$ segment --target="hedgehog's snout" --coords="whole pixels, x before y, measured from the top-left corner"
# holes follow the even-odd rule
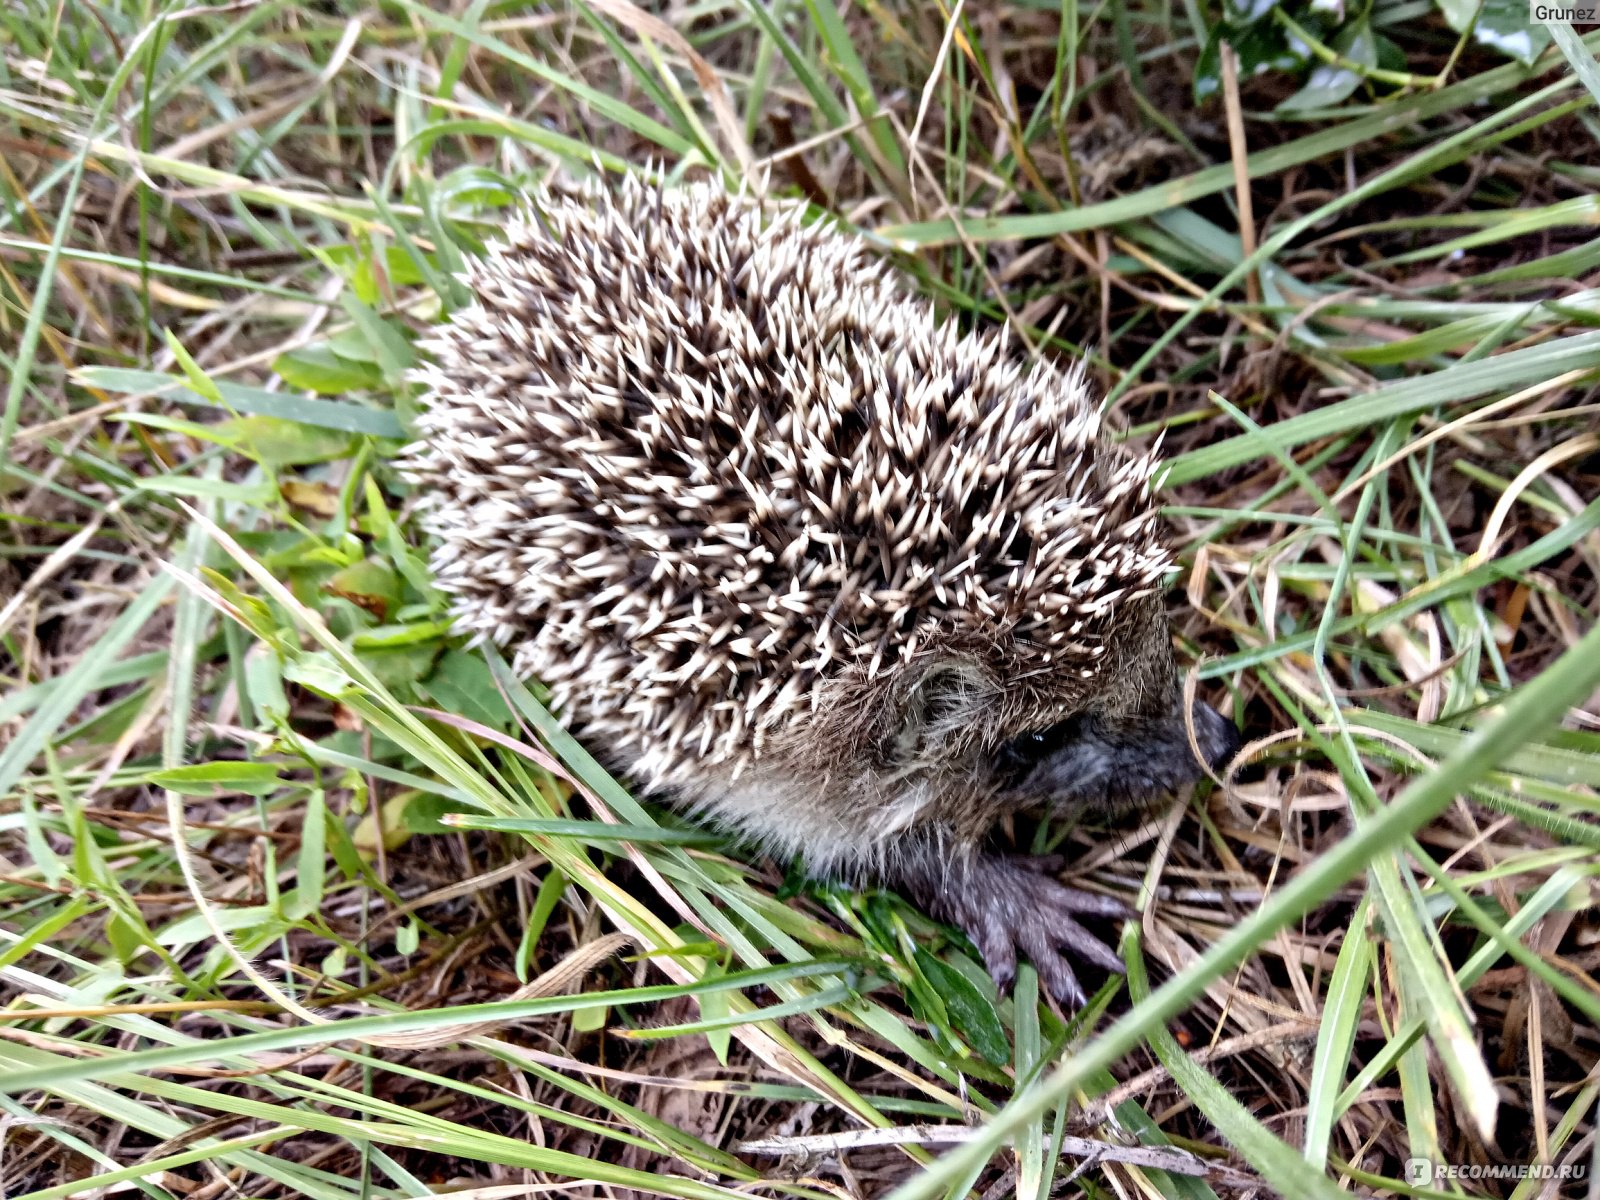
[[[995,768],[1009,797],[1020,803],[1061,807],[1123,809],[1139,806],[1197,780],[1208,766],[1215,771],[1226,765],[1243,742],[1231,720],[1202,702],[1195,702],[1192,715],[1195,739],[1192,747],[1180,699],[1159,713],[1130,716],[1089,711],[1044,729],[1031,731],[1001,746],[995,757]]]
[[[1208,767],[1219,772],[1231,761],[1243,744],[1243,738],[1235,724],[1223,714],[1197,699],[1193,707],[1193,723],[1197,743]]]

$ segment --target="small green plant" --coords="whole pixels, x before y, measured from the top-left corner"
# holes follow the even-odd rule
[[[1195,70],[1193,88],[1197,102],[1213,97],[1222,87],[1222,46],[1231,46],[1243,77],[1274,71],[1304,81],[1300,89],[1277,105],[1279,115],[1312,114],[1333,110],[1360,92],[1378,98],[1404,88],[1438,86],[1466,39],[1527,65],[1533,63],[1551,42],[1548,26],[1532,20],[1531,6],[1524,0],[1437,0],[1433,3],[1346,3],[1342,0],[1256,0],[1252,3],[1225,0],[1220,17],[1213,23]],[[1425,50],[1437,63],[1432,72],[1412,66],[1403,45],[1415,45],[1418,32],[1428,33],[1435,9],[1449,30],[1458,35],[1454,45],[1433,36]]]

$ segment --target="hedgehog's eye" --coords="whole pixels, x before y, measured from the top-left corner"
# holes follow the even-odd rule
[[[999,757],[1006,766],[1024,768],[1034,765],[1080,737],[1082,730],[1082,716],[1075,716],[1050,726],[1026,732],[1001,746]]]

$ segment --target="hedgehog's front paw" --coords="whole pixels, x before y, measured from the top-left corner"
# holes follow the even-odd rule
[[[1081,1008],[1087,997],[1069,961],[1074,959],[1120,975],[1125,969],[1119,957],[1077,919],[1084,916],[1124,919],[1132,912],[1118,900],[1069,888],[1026,860],[984,855],[969,863],[964,878],[953,872],[934,907],[966,933],[980,951],[997,985],[1005,991],[1014,979],[1019,949],[1033,963],[1045,988],[1061,1003]]]

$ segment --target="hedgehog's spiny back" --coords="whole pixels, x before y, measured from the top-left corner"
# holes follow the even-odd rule
[[[406,468],[423,491],[436,571],[462,629],[514,646],[516,669],[542,678],[571,716],[624,745],[641,774],[669,779],[689,755],[742,764],[764,734],[811,708],[819,681],[848,671],[869,674],[955,641],[1066,702],[1093,668],[1116,607],[1153,590],[1169,559],[1157,543],[1147,482],[1154,463],[1106,447],[1080,378],[1014,363],[997,336],[961,338],[922,302],[905,299],[855,240],[801,220],[795,207],[771,217],[706,185],[658,193],[628,181],[618,195],[593,191],[588,204],[560,201],[509,227],[506,241],[467,273],[479,301],[435,333],[420,435]]]

